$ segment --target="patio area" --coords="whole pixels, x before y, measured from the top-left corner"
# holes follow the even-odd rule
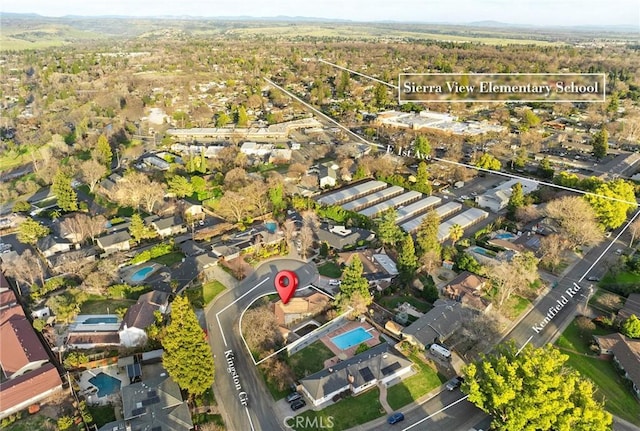
[[[129,380],[124,372],[123,373],[117,365],[108,365],[110,366],[101,367],[83,371],[79,377],[78,383],[80,387],[79,394],[85,396],[88,404],[101,405],[114,404],[120,400],[121,388],[129,385]],[[101,384],[96,385],[96,378],[113,383],[113,387],[100,387]],[[120,382],[118,387],[113,379],[117,379]],[[100,393],[105,391],[111,393],[103,394]],[[102,373],[104,376],[99,377]]]
[[[363,343],[370,347],[380,344],[379,338],[380,334],[373,326],[366,322],[354,321],[345,324],[336,330],[331,332],[319,339],[337,356],[324,362],[326,367],[330,366],[342,360],[345,360],[355,355],[355,352],[359,345]],[[359,328],[363,329],[372,337],[357,343],[345,349],[342,349],[335,344],[332,338],[345,334],[346,334]]]

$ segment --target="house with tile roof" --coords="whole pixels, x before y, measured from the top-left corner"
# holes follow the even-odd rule
[[[0,277],[4,282],[0,284],[0,420],[44,399],[62,389],[62,382],[55,366],[50,363],[48,354],[32,326],[31,322],[27,318],[13,291],[3,285],[6,279]]]

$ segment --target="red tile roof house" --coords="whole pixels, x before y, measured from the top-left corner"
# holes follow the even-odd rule
[[[49,358],[29,320],[25,316],[23,310],[10,290],[1,290],[0,295],[0,365],[2,373],[0,387],[0,420],[44,399],[58,391],[62,390],[62,382],[55,366],[48,362]]]

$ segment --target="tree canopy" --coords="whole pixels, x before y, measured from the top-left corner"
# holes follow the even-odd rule
[[[391,208],[382,213],[382,214],[378,219],[376,227],[378,236],[381,242],[386,245],[392,245],[397,243],[402,237],[402,229],[396,224],[397,212],[395,209]]]
[[[441,247],[438,237],[438,230],[440,222],[440,218],[435,210],[430,210],[422,220],[420,225],[419,225],[416,237],[417,243],[419,247],[419,255],[422,256],[429,251],[433,251],[439,255]]]
[[[340,287],[340,291],[336,296],[336,304],[340,313],[346,312],[350,306],[353,310],[352,315],[357,315],[366,312],[367,308],[371,303],[373,299],[369,291],[369,283],[367,279],[363,277],[363,267],[362,263],[356,254],[350,264],[344,270]]]
[[[529,343],[519,354],[514,343],[508,343],[498,347],[494,354],[483,356],[480,362],[470,364],[464,368],[465,380],[462,386],[462,391],[469,394],[469,401],[493,417],[492,428],[499,431],[524,430],[587,431],[603,431],[611,429],[612,415],[604,410],[603,404],[594,399],[594,387],[592,382],[581,377],[579,373],[565,366],[569,357],[550,345],[542,348],[535,348]]]
[[[418,267],[418,261],[415,252],[414,242],[412,236],[408,234],[403,239],[398,256],[398,269],[401,277],[404,281],[408,281],[413,278]]]
[[[632,314],[622,323],[621,328],[621,332],[628,337],[640,339],[640,319],[634,314]]]
[[[603,183],[596,187],[593,194],[585,195],[585,199],[590,203],[596,214],[597,219],[604,228],[609,229],[615,229],[621,226],[626,220],[628,211],[634,208],[635,197],[634,188],[632,184],[622,179],[617,179],[607,183]]]
[[[414,151],[417,157],[421,158],[422,157],[430,156],[432,148],[429,141],[426,137],[422,135],[418,135],[414,141]]]
[[[606,157],[608,150],[608,131],[604,127],[594,135],[592,140],[593,152],[595,157],[599,159]]]
[[[186,177],[179,175],[175,175],[169,179],[167,183],[169,192],[174,194],[176,197],[181,198],[188,196],[191,196],[194,192],[194,188],[193,186]]]
[[[192,395],[200,395],[210,388],[214,380],[214,363],[211,351],[208,345],[203,331],[198,322],[197,317],[191,306],[187,297],[177,296],[171,305],[171,321],[166,329],[166,333],[162,341],[164,349],[163,364],[169,374],[178,385]]]
[[[50,230],[45,226],[42,225],[38,222],[28,217],[24,222],[22,222],[18,228],[17,238],[20,242],[33,245],[41,238],[49,234]]]
[[[475,166],[485,169],[494,170],[500,170],[501,166],[501,162],[495,157],[488,153],[483,153],[478,159],[475,163]]]
[[[62,169],[59,169],[53,180],[52,189],[57,198],[57,205],[64,211],[74,211],[78,210],[77,195],[71,184],[71,177],[66,174]]]

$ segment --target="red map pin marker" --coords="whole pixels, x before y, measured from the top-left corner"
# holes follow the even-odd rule
[[[298,278],[294,271],[283,270],[278,273],[275,278],[274,283],[277,291],[283,303],[286,305],[293,296],[298,285]]]

